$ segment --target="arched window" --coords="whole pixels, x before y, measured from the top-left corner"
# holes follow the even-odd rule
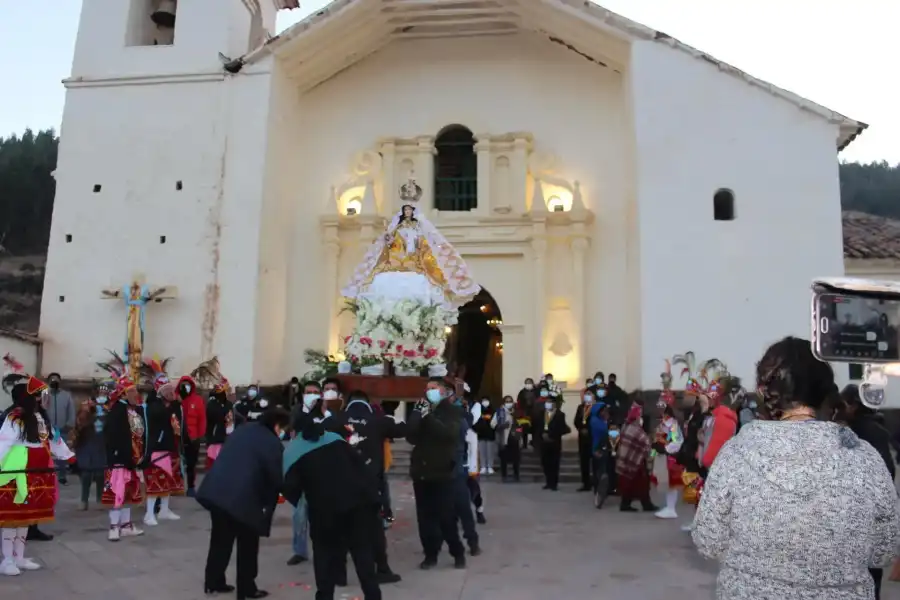
[[[452,125],[443,129],[436,138],[435,145],[437,152],[435,159],[435,181],[434,188],[436,209],[442,211],[470,211],[477,207],[477,160],[474,148],[475,142],[472,132],[464,126]]]
[[[730,221],[735,219],[735,200],[733,192],[727,189],[720,189],[715,192],[713,199],[714,207],[714,220],[719,221]]]

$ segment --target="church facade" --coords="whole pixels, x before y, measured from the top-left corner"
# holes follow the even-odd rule
[[[145,1],[85,0],[61,130],[56,199],[42,309],[43,364],[72,378],[95,376],[94,362],[125,343],[126,309],[101,294],[140,278],[151,288],[178,289],[145,306],[144,354],[173,357],[176,372],[217,354],[230,381],[274,383],[302,373],[306,347],[337,352],[352,323],[339,292],[388,217],[399,209],[398,188],[412,175],[423,190],[422,206],[489,294],[484,310],[498,334],[492,365],[502,365],[501,390],[515,394],[525,377],[550,372],[573,389],[597,369],[616,372],[625,387],[656,388],[664,357],[689,350],[725,361],[734,373],[748,379],[765,345],[786,334],[809,335],[809,280],[843,273],[837,152],[866,126],[763,82],[667,36],[577,0],[392,2],[341,0],[274,37],[275,10],[289,7],[285,0],[197,0],[178,4],[173,37],[157,39],[139,26],[150,17]]]

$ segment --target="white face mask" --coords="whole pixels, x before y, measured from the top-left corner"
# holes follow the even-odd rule
[[[334,390],[325,390],[323,394],[323,398],[326,400],[334,400],[338,398],[338,392]]]
[[[192,386],[189,384],[184,384],[184,389],[186,393],[190,394],[192,390]]]
[[[508,410],[512,410],[513,406],[513,404],[512,402],[508,402],[505,404],[505,408]]]
[[[483,400],[482,399],[481,404],[483,407],[488,407],[490,404],[489,400]]]
[[[548,377],[546,380],[548,384],[552,384],[554,380],[553,379],[552,377]]]
[[[590,403],[593,401],[593,397],[590,395],[585,395],[583,399],[583,402],[586,404]]]
[[[311,393],[307,394],[304,394],[303,399],[304,408],[305,408],[307,412],[311,409],[320,398],[321,396],[315,393]]]
[[[527,390],[532,390],[534,386],[533,383],[525,383],[523,387]]]
[[[545,402],[545,410],[548,411],[548,412],[553,410],[554,408],[554,403],[552,402]]]
[[[540,393],[541,397],[548,397],[549,395],[549,391],[547,390],[542,390]]]

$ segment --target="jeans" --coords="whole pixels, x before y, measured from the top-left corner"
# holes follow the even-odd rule
[[[99,505],[101,501],[104,484],[104,471],[99,471],[97,472],[86,472],[80,474],[81,490],[81,501],[83,504],[87,504],[89,499],[91,483],[95,483],[95,493],[96,501]]]
[[[494,459],[495,461],[496,446],[496,442],[492,440],[479,440],[478,443],[479,467],[482,469],[493,469]]]
[[[292,519],[293,537],[292,546],[294,555],[309,558],[308,545],[308,507],[305,498],[301,498],[298,504],[294,509]]]

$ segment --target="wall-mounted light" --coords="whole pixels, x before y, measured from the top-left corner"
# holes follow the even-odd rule
[[[450,326],[445,326],[444,330],[445,334],[449,334],[448,335],[452,332],[452,327]]]
[[[565,212],[566,209],[564,200],[558,195],[552,195],[548,200],[547,204],[550,212]]]
[[[361,213],[361,198],[355,197],[346,202],[345,209],[345,215],[350,216],[357,215]]]

